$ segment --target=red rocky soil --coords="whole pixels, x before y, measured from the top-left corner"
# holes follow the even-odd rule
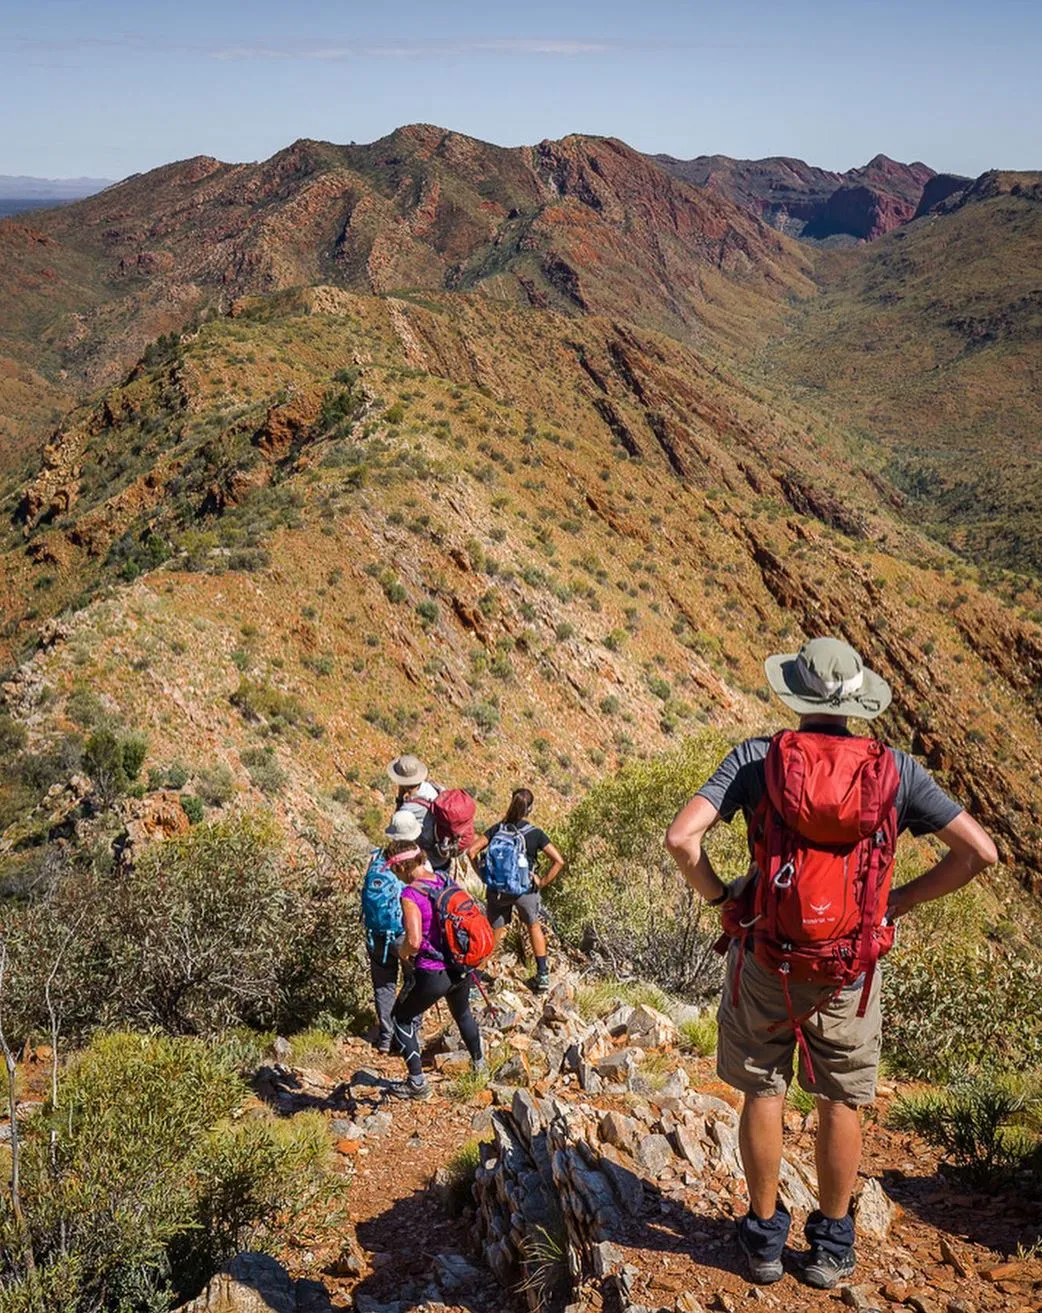
[[[1012,1257],[1019,1245],[1028,1250],[1042,1229],[1042,1193],[1033,1181],[1001,1191],[972,1192],[944,1173],[935,1154],[915,1137],[886,1129],[883,1122],[893,1091],[887,1090],[866,1120],[862,1177],[878,1179],[896,1208],[887,1241],[858,1238],[859,1265],[848,1291],[812,1292],[790,1271],[777,1286],[758,1290],[742,1277],[733,1238],[733,1221],[746,1207],[741,1183],[724,1171],[681,1179],[669,1169],[645,1188],[643,1207],[609,1240],[635,1269],[629,1304],[684,1313],[753,1309],[836,1310],[840,1301],[854,1308],[942,1313],[1025,1312],[1042,1308],[1042,1261]],[[451,1217],[433,1178],[463,1143],[476,1135],[487,1140],[494,1104],[510,1102],[512,1090],[493,1086],[464,1103],[451,1098],[451,1076],[433,1069],[446,1055],[432,1058],[433,1099],[426,1103],[403,1103],[389,1098],[378,1082],[402,1074],[398,1060],[378,1057],[361,1040],[345,1042],[343,1072],[326,1078],[300,1072],[294,1102],[304,1106],[325,1100],[343,1174],[349,1182],[347,1205],[358,1243],[338,1251],[302,1244],[283,1255],[295,1275],[321,1276],[337,1308],[379,1313],[373,1305],[390,1305],[399,1313],[422,1306],[487,1312],[524,1309],[524,1294],[500,1288],[484,1268],[473,1208]],[[567,1077],[552,1083],[554,1098],[604,1109],[631,1110],[635,1098],[627,1093],[590,1095]],[[793,1110],[787,1114],[787,1155],[813,1162],[812,1120]],[[735,1100],[713,1077],[711,1060],[678,1057],[691,1076],[692,1089]],[[438,1256],[460,1256],[478,1268],[455,1290]],[[376,1113],[373,1129],[358,1136],[340,1134],[346,1118],[357,1126]],[[798,1216],[792,1234],[794,1259],[803,1246]],[[532,1088],[537,1097],[550,1094],[551,1081],[541,1079]],[[656,1115],[655,1095],[645,1101]]]

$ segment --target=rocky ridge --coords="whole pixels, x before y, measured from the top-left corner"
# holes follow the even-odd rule
[[[841,238],[871,241],[916,217],[924,204],[924,189],[933,183],[935,172],[923,163],[903,164],[879,154],[864,166],[839,173],[814,167],[798,159],[780,157],[751,161],[717,155],[681,160],[662,155],[652,157],[670,173],[723,196],[761,216],[768,223],[789,235],[818,240]],[[957,187],[940,183],[931,188],[930,206]],[[971,180],[943,175],[961,188]]]
[[[733,1241],[733,1220],[745,1211],[733,1096],[711,1081],[709,1062],[678,1053],[675,1019],[696,1015],[692,1009],[670,1004],[672,1017],[651,1006],[608,1000],[592,1020],[575,1010],[579,977],[565,967],[547,1000],[532,1000],[515,968],[501,968],[493,1013],[483,1013],[482,1027],[497,1069],[491,1085],[461,1104],[444,1099],[468,1064],[453,1030],[431,1029],[426,1053],[436,1097],[427,1105],[405,1105],[384,1099],[386,1060],[328,1073],[284,1065],[289,1045],[277,1040],[275,1061],[257,1071],[254,1115],[291,1116],[301,1109],[324,1109],[351,1203],[351,1230],[299,1243],[282,1255],[288,1271],[259,1256],[241,1256],[181,1313],[250,1313],[269,1306],[283,1313],[386,1313],[557,1309],[737,1313],[753,1306],[831,1310],[837,1296],[853,1309],[954,1313],[1029,1309],[1042,1286],[1042,1263],[1007,1259],[989,1244],[1011,1246],[1012,1217],[1030,1229],[1040,1205],[959,1195],[924,1148],[867,1122],[867,1155],[856,1203],[860,1264],[854,1281],[834,1294],[810,1291],[790,1275],[778,1286],[758,1291],[743,1280]],[[793,1245],[815,1193],[808,1119],[792,1110],[786,1117],[791,1148],[783,1172],[783,1197],[794,1213]],[[452,1151],[470,1135],[481,1142],[472,1195],[460,1191]],[[350,1040],[343,1051],[348,1063],[366,1052]]]
[[[262,163],[236,166],[201,156],[138,175],[73,205],[33,214],[32,225],[0,221],[0,296],[9,309],[0,338],[0,359],[41,374],[69,403],[90,388],[115,382],[156,336],[185,326],[193,315],[241,296],[324,282],[370,294],[479,289],[495,299],[542,309],[610,314],[687,339],[759,340],[767,323],[781,314],[785,297],[810,293],[809,262],[797,248],[750,213],[671,176],[616,139],[576,136],[514,149],[501,148],[429,125],[411,125],[365,147],[301,140]],[[0,411],[1,432],[11,441],[29,436],[23,413]]]

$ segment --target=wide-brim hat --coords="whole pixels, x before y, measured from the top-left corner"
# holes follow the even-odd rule
[[[772,655],[765,660],[765,670],[770,687],[786,706],[801,715],[824,714],[872,719],[886,710],[891,701],[892,693],[887,681],[866,667],[857,651],[843,640],[829,637],[820,637],[807,641],[798,653]]]
[[[407,786],[418,785],[428,778],[428,767],[417,757],[410,754],[403,754],[393,760],[387,768],[387,772],[392,781],[401,786]]]
[[[400,809],[393,814],[385,832],[386,836],[392,841],[413,841],[419,839],[422,832],[422,822],[413,811],[406,809]]]

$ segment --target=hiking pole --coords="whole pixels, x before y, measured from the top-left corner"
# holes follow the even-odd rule
[[[475,969],[471,968],[470,973],[471,979],[476,986],[484,1001],[487,1009],[491,1016],[493,1025],[499,1027],[499,1015],[498,1011],[492,1003],[480,980]]]

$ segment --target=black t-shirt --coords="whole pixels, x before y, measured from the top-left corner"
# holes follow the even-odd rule
[[[771,740],[768,736],[746,739],[733,749],[698,793],[715,807],[724,821],[729,822],[740,809],[748,821],[766,788],[764,763]],[[963,809],[945,793],[922,765],[899,749],[890,747],[899,775],[896,808],[899,833],[907,830],[918,836],[931,834],[947,826]],[[801,732],[848,734],[846,730],[819,727]]]
[[[526,854],[530,871],[535,875],[538,856],[550,842],[549,836],[541,829],[527,822],[522,822],[517,828],[521,831],[525,842]],[[489,842],[502,827],[505,822],[499,822],[490,827],[485,833],[486,838]]]

